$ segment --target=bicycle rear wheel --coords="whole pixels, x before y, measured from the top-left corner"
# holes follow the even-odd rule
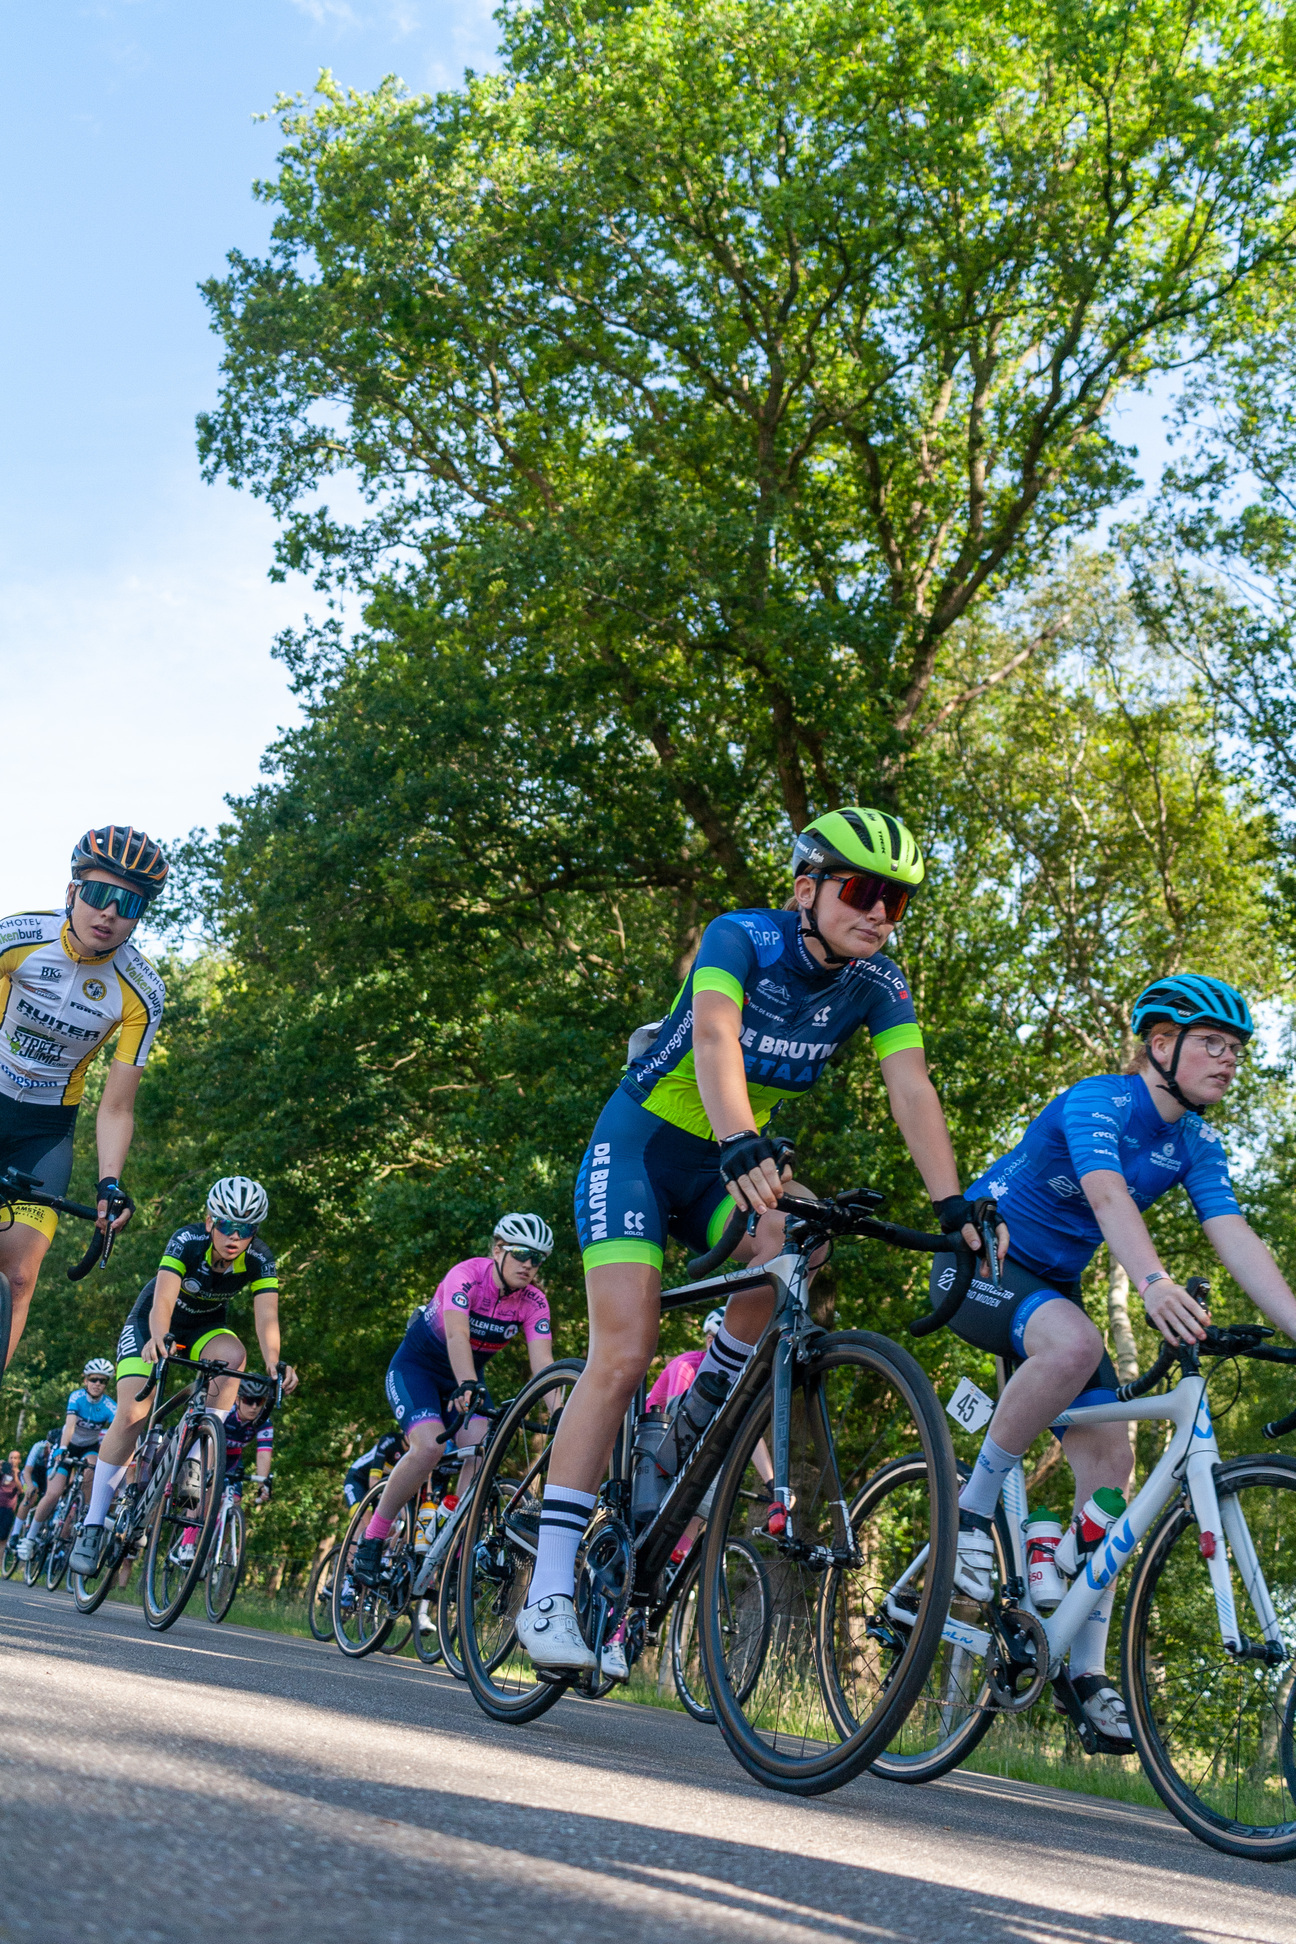
[[[318,1642],[333,1641],[332,1610],[333,1577],[341,1551],[340,1544],[335,1544],[316,1565],[309,1580],[306,1599],[308,1625],[312,1635]]]
[[[7,1579],[12,1577],[21,1563],[17,1554],[17,1546],[23,1534],[16,1522],[0,1554],[0,1575]]]
[[[186,1428],[183,1442],[151,1521],[145,1560],[143,1602],[146,1623],[155,1631],[167,1630],[181,1614],[198,1581],[212,1541],[224,1487],[225,1442],[223,1421],[208,1411]],[[192,1554],[186,1559],[184,1533],[193,1530]]]
[[[1168,1809],[1195,1837],[1227,1854],[1277,1862],[1296,1856],[1296,1750],[1293,1746],[1296,1638],[1296,1460],[1276,1456],[1238,1459],[1216,1473],[1238,1627],[1255,1642],[1264,1636],[1235,1544],[1247,1535],[1277,1615],[1286,1657],[1277,1667],[1255,1658],[1233,1659],[1223,1647],[1213,1592],[1193,1511],[1181,1500],[1165,1512],[1135,1564],[1122,1631],[1122,1671],[1133,1739],[1147,1775]]]
[[[981,1606],[954,1588],[940,1645],[917,1700],[887,1749],[870,1765],[873,1773],[893,1781],[914,1785],[936,1779],[963,1763],[994,1725],[997,1715],[986,1674],[993,1643]],[[897,1659],[918,1604],[925,1564],[919,1556],[898,1561],[897,1578],[876,1595],[867,1614],[851,1614],[845,1587],[833,1603],[834,1626],[871,1629],[883,1652]],[[925,1491],[925,1471],[920,1458],[909,1458],[886,1468],[865,1486],[852,1507],[852,1525],[902,1532],[909,1522],[907,1502],[914,1492]],[[996,1584],[1003,1587],[1011,1554],[1005,1513],[1000,1503],[993,1524]],[[853,1697],[836,1681],[828,1686],[829,1700],[840,1726],[854,1721]],[[845,1666],[844,1657],[834,1657],[831,1666]]]
[[[531,1377],[493,1429],[465,1520],[457,1591],[460,1650],[466,1677],[479,1706],[494,1719],[518,1724],[536,1718],[559,1699],[568,1682],[545,1680],[516,1645],[515,1621],[526,1599],[536,1551],[541,1504],[557,1419],[584,1366],[574,1359],[554,1363]],[[561,1397],[560,1410],[548,1419],[543,1400],[553,1392]]]
[[[866,1332],[840,1332],[817,1341],[811,1361],[797,1372],[791,1399],[791,1514],[786,1532],[774,1536],[751,1516],[766,1505],[754,1459],[759,1442],[774,1451],[772,1378],[753,1405],[720,1472],[703,1561],[703,1664],[712,1705],[724,1737],[740,1763],[767,1786],[795,1794],[821,1794],[852,1779],[883,1750],[916,1700],[940,1642],[952,1586],[957,1526],[957,1475],[950,1436],[939,1401],[918,1362],[889,1339]],[[898,1653],[882,1653],[866,1622],[887,1586],[925,1544],[931,1551],[912,1626]],[[883,1496],[875,1520],[849,1531],[846,1506],[877,1473],[907,1453],[917,1453],[926,1486],[900,1500]],[[760,1622],[760,1582],[738,1583],[726,1566],[726,1540],[749,1540],[761,1564],[773,1612],[768,1625]],[[850,1696],[849,1715],[835,1713],[842,1694]]]
[[[205,1582],[205,1601],[207,1618],[218,1625],[225,1618],[235,1598],[244,1564],[245,1540],[244,1513],[237,1502],[230,1506],[209,1562]]]
[[[131,1487],[117,1502],[116,1510],[109,1523],[98,1567],[93,1575],[87,1576],[73,1570],[69,1577],[69,1585],[77,1610],[86,1614],[94,1613],[107,1597],[113,1586],[118,1572],[135,1536],[135,1512],[139,1494],[137,1488]]]
[[[353,1563],[358,1546],[384,1488],[381,1480],[358,1503],[343,1540],[333,1582],[332,1615],[334,1637],[341,1651],[350,1658],[362,1658],[381,1648],[390,1635],[405,1601],[394,1611],[390,1596],[393,1571],[399,1578],[406,1555],[412,1555],[414,1516],[410,1503],[402,1508],[383,1547],[382,1567],[387,1583],[368,1587],[354,1578]]]
[[[25,1585],[29,1587],[36,1585],[44,1568],[46,1546],[47,1542],[42,1533],[42,1541],[23,1562],[23,1576]]]
[[[768,1575],[756,1548],[743,1538],[726,1539],[722,1600],[729,1651],[726,1658],[746,1671],[737,1678],[735,1691],[743,1701],[757,1677],[766,1652],[773,1615],[773,1604]],[[699,1723],[714,1724],[716,1717],[710,1703],[703,1666],[700,1623],[704,1548],[700,1540],[694,1548],[695,1557],[684,1565],[684,1582],[672,1606],[668,1650],[675,1691],[686,1711]]]

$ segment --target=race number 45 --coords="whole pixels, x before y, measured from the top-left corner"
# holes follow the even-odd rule
[[[945,1406],[948,1414],[964,1429],[970,1432],[979,1431],[988,1423],[995,1410],[995,1402],[964,1375]]]

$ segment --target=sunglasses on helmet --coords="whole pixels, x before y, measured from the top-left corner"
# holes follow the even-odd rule
[[[880,899],[888,919],[895,924],[903,917],[911,895],[911,887],[876,873],[862,873],[857,875],[843,876],[832,875],[827,879],[837,885],[840,900],[852,908],[864,912],[873,911]]]
[[[213,1218],[213,1229],[225,1237],[237,1237],[241,1239],[249,1239],[256,1235],[258,1225],[254,1222],[243,1222],[220,1218]]]
[[[147,908],[149,900],[145,895],[114,884],[97,880],[77,881],[77,891],[83,902],[94,909],[105,910],[115,902],[120,919],[127,921],[139,918]]]

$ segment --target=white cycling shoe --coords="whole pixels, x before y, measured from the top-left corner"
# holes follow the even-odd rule
[[[1072,1684],[1088,1720],[1106,1740],[1124,1744],[1133,1752],[1133,1742],[1124,1699],[1105,1674],[1091,1674],[1072,1677]]]
[[[992,1537],[992,1521],[984,1516],[960,1509],[956,1562],[954,1581],[956,1588],[968,1598],[978,1603],[988,1603],[994,1595],[995,1550]]]
[[[30,1560],[39,1542],[40,1535],[32,1536],[28,1535],[21,1540],[16,1549],[16,1557],[23,1562]]]
[[[629,1668],[622,1640],[604,1643],[601,1656],[601,1670],[603,1678],[618,1681],[626,1681],[629,1677]]]
[[[518,1642],[538,1669],[567,1673],[592,1672],[597,1666],[595,1657],[581,1635],[575,1616],[573,1599],[566,1596],[546,1596],[534,1604],[524,1607],[517,1617],[516,1634]]]

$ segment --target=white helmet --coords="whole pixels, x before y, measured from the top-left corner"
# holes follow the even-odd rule
[[[212,1185],[207,1198],[207,1210],[214,1217],[241,1222],[261,1223],[268,1211],[268,1196],[259,1182],[247,1177],[236,1175],[221,1178]]]
[[[82,1377],[102,1377],[106,1379],[111,1379],[114,1373],[114,1364],[107,1359],[102,1357],[96,1357],[90,1359],[83,1368]]]
[[[717,1308],[708,1313],[703,1324],[704,1335],[709,1335],[717,1333],[723,1324],[725,1312]]]
[[[514,1212],[503,1215],[495,1225],[493,1237],[511,1248],[517,1247],[545,1257],[552,1252],[554,1241],[552,1230],[542,1218],[535,1214]]]

